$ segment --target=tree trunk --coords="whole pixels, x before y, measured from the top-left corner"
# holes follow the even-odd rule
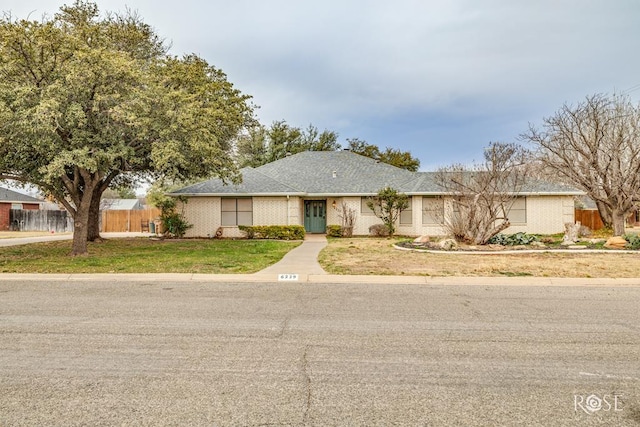
[[[81,171],[84,184],[84,190],[77,199],[77,204],[74,218],[74,230],[71,256],[88,255],[88,237],[91,206],[97,184],[101,180],[88,172],[82,173]]]
[[[100,223],[101,217],[100,206],[102,195],[106,191],[113,180],[118,174],[115,170],[111,174],[98,184],[95,187],[91,201],[88,221],[88,230],[87,239],[92,242],[101,239],[100,234]]]
[[[597,201],[596,200],[596,205],[602,221],[605,228],[612,228],[613,226],[613,220],[611,210],[608,206],[601,202]]]
[[[612,221],[613,231],[615,236],[624,236],[625,232],[625,225],[626,213],[615,209],[612,213]]]
[[[100,208],[100,204],[102,192],[97,188],[94,192],[89,210],[88,225],[87,236],[87,240],[92,242],[100,239]]]
[[[86,255],[88,252],[88,240],[89,216],[92,193],[88,191],[84,193],[84,197],[80,201],[79,206],[76,207],[76,213],[74,217],[74,228],[72,249],[71,256]]]

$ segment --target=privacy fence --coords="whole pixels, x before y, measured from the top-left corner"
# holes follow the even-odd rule
[[[152,231],[153,226],[152,224],[160,215],[160,209],[154,208],[142,210],[106,210],[102,212],[101,221],[101,232],[147,232]]]
[[[575,209],[575,221],[578,222],[592,230],[598,230],[604,227],[604,225],[599,214],[598,210],[581,210]]]
[[[16,210],[12,209],[10,212],[10,229],[16,231],[36,231],[73,232],[73,222],[71,217],[66,211],[50,210]]]

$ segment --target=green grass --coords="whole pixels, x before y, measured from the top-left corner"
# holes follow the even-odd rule
[[[509,277],[519,277],[534,276],[530,273],[526,272],[518,272],[504,271],[494,270],[493,273]]]
[[[71,241],[39,243],[12,247],[0,248],[0,272],[9,273],[213,273],[217,274],[230,273],[254,273],[278,261],[289,251],[300,244],[300,242],[261,240],[153,240],[145,238],[134,238],[130,239],[112,239],[97,243],[89,243],[89,256],[71,257]]]

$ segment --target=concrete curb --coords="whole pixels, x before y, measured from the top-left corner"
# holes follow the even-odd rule
[[[93,282],[156,282],[160,283],[175,282],[220,283],[228,282],[243,283],[286,283],[313,284],[396,284],[442,286],[472,285],[477,286],[615,286],[640,287],[640,278],[561,278],[539,277],[447,277],[413,276],[333,275],[298,274],[296,279],[280,280],[277,274],[204,274],[182,273],[158,274],[129,274],[125,273],[99,274],[26,274],[0,273],[0,282],[7,281]]]
[[[640,251],[636,250],[604,249],[533,249],[511,250],[498,250],[494,251],[472,250],[453,250],[449,251],[445,250],[435,250],[425,249],[407,248],[393,245],[393,248],[402,251],[409,251],[434,254],[443,254],[447,255],[451,254],[460,255],[493,255],[516,254],[554,253],[571,253],[575,254],[582,253],[596,253],[619,254],[635,254],[640,255]]]

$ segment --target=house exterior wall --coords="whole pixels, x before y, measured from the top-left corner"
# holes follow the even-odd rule
[[[503,232],[507,234],[522,232],[541,234],[551,234],[563,232],[565,223],[574,223],[574,198],[570,196],[527,196],[526,201],[526,223],[514,224]],[[422,223],[423,203],[423,195],[411,196],[411,224],[396,224],[396,234],[409,236],[426,235],[439,236],[448,234],[443,226],[433,225],[426,225]],[[354,231],[354,235],[369,235],[368,227],[374,224],[379,224],[383,222],[373,214],[361,214],[360,203],[360,198],[356,198],[352,205],[357,206],[358,217]],[[448,216],[453,208],[450,199],[444,198],[444,214]]]
[[[574,223],[574,201],[572,196],[527,196],[526,201],[526,223],[513,225],[503,232],[509,234],[520,232],[543,234],[551,234],[563,232],[565,222]],[[253,197],[253,225],[304,225],[303,220],[304,200],[300,197]],[[204,237],[213,236],[221,225],[221,197],[192,197],[184,206],[184,211],[187,221],[195,226],[187,231],[186,237]],[[362,197],[327,197],[327,225],[341,225],[342,202],[356,213],[353,235],[369,235],[369,226],[376,224],[382,224],[381,220],[371,213],[363,213],[361,207]],[[411,224],[397,224],[397,234],[410,236],[425,235],[439,236],[447,234],[443,226],[423,224],[423,196],[412,196]],[[235,226],[224,226],[223,237],[242,237],[243,233]],[[445,215],[453,209],[450,201],[445,198],[444,203]],[[2,225],[2,214],[0,210],[0,228]],[[337,208],[332,208],[334,200]]]
[[[351,209],[355,211],[356,219],[354,223],[353,235],[369,235],[369,228],[371,225],[381,223],[381,220],[374,215],[370,214],[363,214],[361,211],[361,197],[329,197],[327,200],[327,225],[342,225],[342,218],[339,216],[342,215],[342,203],[346,205],[347,209]],[[334,200],[336,204],[335,210],[333,207]]]
[[[368,234],[368,230],[361,232],[361,223],[364,221],[360,217],[360,197],[329,197],[327,200],[327,226],[332,225],[342,225],[343,221],[340,215],[342,215],[342,204],[344,203],[348,209],[353,209],[356,214],[356,220],[354,224],[354,228],[353,235]],[[335,208],[332,206],[335,200]]]
[[[178,210],[183,209],[186,220],[194,226],[187,230],[185,237],[206,237],[214,235],[216,231],[221,224],[221,208],[220,197],[193,197],[188,199],[188,203],[182,204],[178,203]]]
[[[205,237],[214,236],[218,228],[222,227],[223,232],[222,237],[229,238],[244,237],[244,233],[239,230],[237,226],[222,226],[221,205],[221,197],[191,197],[186,204],[178,206],[178,210],[184,208],[184,214],[187,221],[194,225],[186,233],[185,237]],[[252,197],[253,225],[302,225],[302,199],[298,197]]]
[[[288,221],[287,225],[304,225],[304,220],[303,216],[304,208],[304,202],[302,198],[298,197],[290,197],[287,202],[288,216]]]
[[[574,223],[575,219],[574,204],[574,198],[571,196],[529,196],[526,198],[527,208],[527,223],[522,225],[514,224],[503,232],[506,234],[511,234],[519,232],[523,232],[535,234],[552,234],[564,232],[565,228],[564,223]]]
[[[285,197],[253,197],[253,225],[294,225],[289,223],[289,213],[291,200],[289,200]]]
[[[38,210],[40,209],[40,205],[36,203],[30,204],[32,203],[22,203],[22,209],[27,210]]]

